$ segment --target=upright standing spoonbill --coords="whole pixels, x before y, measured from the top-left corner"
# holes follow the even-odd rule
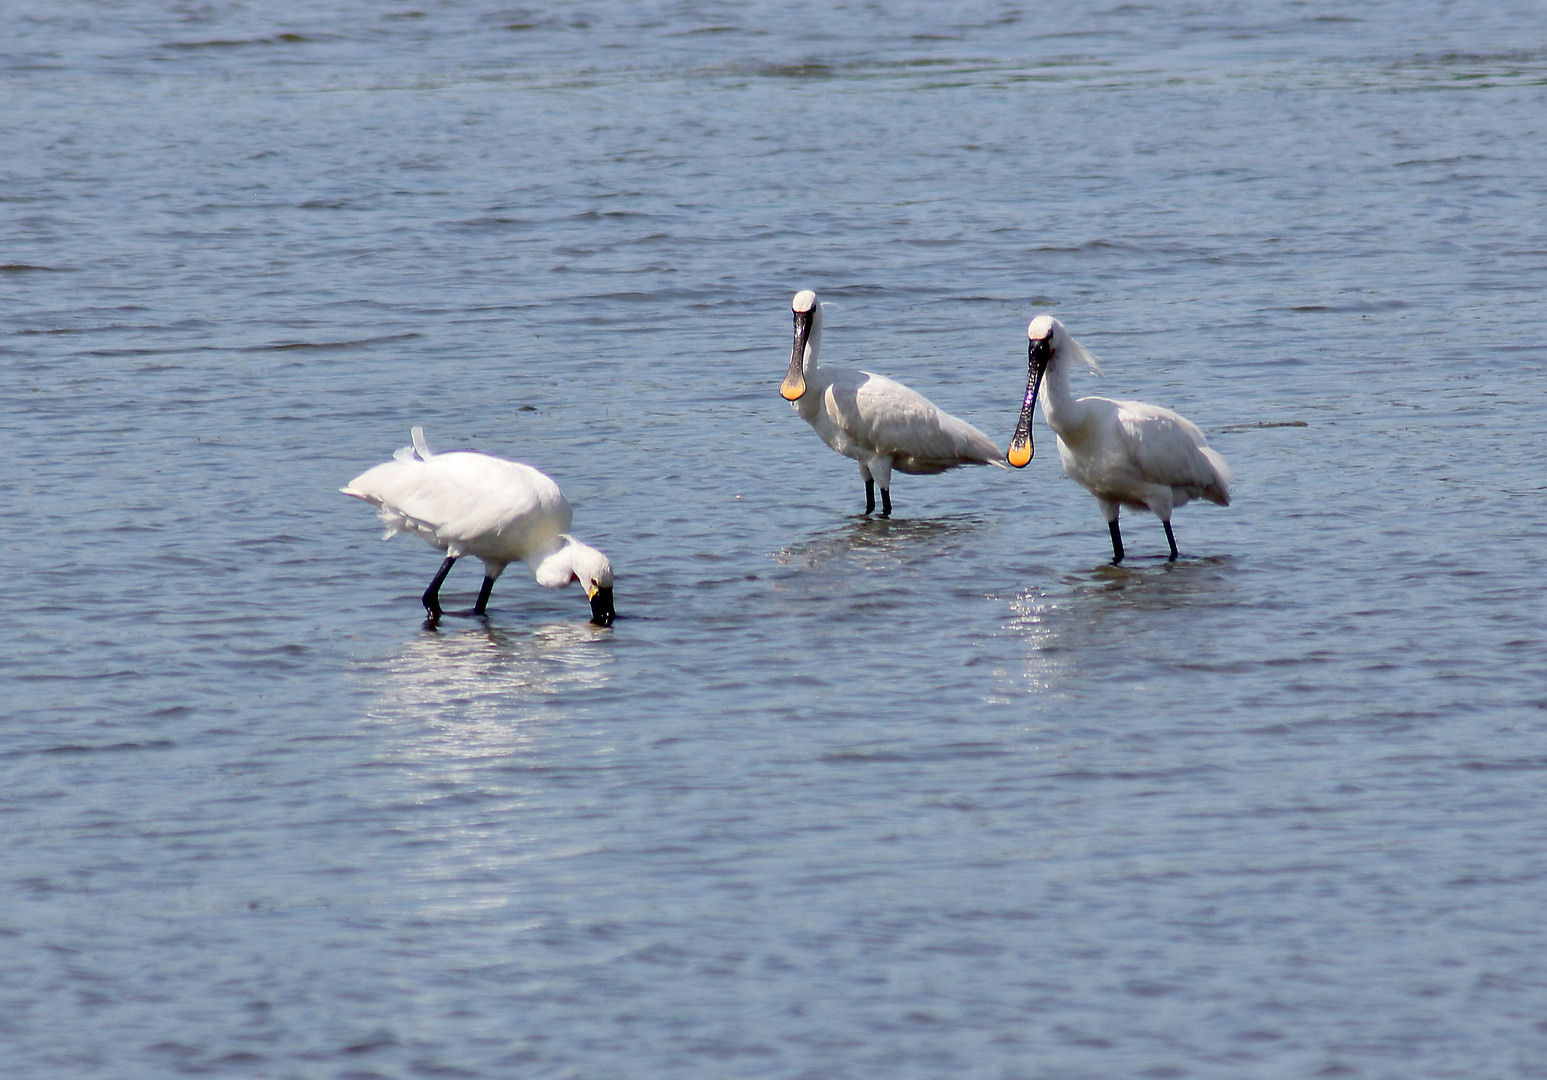
[[[468,449],[433,454],[419,425],[411,430],[412,447],[397,450],[393,460],[369,469],[340,491],[373,504],[386,528],[384,541],[401,532],[411,532],[448,554],[421,600],[433,621],[442,614],[437,593],[454,564],[462,555],[474,555],[484,563],[485,577],[472,615],[484,616],[492,587],[510,561],[525,561],[539,585],[558,590],[578,580],[591,602],[593,623],[607,627],[615,617],[612,597],[613,573],[606,556],[568,535],[573,510],[554,481],[530,466]]]
[[[1044,418],[1057,437],[1059,453],[1066,474],[1089,490],[1096,498],[1109,528],[1115,565],[1125,556],[1117,517],[1122,506],[1153,512],[1163,522],[1173,562],[1179,555],[1170,522],[1172,510],[1200,497],[1227,507],[1233,475],[1223,457],[1208,447],[1200,429],[1173,411],[1145,403],[1093,397],[1074,399],[1069,390],[1069,370],[1076,361],[1100,373],[1092,356],[1072,338],[1057,319],[1042,314],[1028,324],[1028,384],[1016,430],[1009,445],[1008,462],[1023,469],[1033,457],[1032,414],[1044,377],[1048,385],[1041,397]]]
[[[866,489],[866,515],[875,511],[875,485],[880,485],[884,518],[892,512],[889,490],[892,469],[909,474],[932,474],[963,465],[990,464],[1003,467],[998,446],[974,426],[940,410],[920,394],[886,377],[850,368],[817,366],[822,334],[822,312],[815,293],[805,289],[793,297],[794,339],[789,369],[780,388],[780,393],[832,449],[857,461]]]

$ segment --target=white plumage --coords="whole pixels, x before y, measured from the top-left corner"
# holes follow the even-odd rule
[[[594,622],[608,626],[614,617],[612,598],[613,574],[606,556],[568,535],[573,510],[555,482],[531,466],[471,450],[433,453],[419,425],[411,431],[413,446],[397,451],[393,460],[369,469],[340,491],[375,505],[386,528],[383,540],[402,532],[413,533],[448,555],[422,600],[433,619],[441,614],[437,591],[456,560],[469,554],[482,560],[486,577],[472,614],[483,615],[494,583],[510,562],[525,561],[539,584],[557,590],[579,580],[592,604]]]
[[[919,393],[886,377],[852,368],[817,366],[822,332],[822,311],[814,292],[806,289],[793,297],[794,341],[789,369],[780,392],[832,449],[857,461],[866,489],[867,515],[875,510],[874,488],[880,486],[883,504],[882,517],[891,516],[890,481],[892,471],[913,474],[930,474],[965,465],[985,464],[1002,465],[1000,450],[988,436],[964,421],[942,411]]]
[[[1115,564],[1125,556],[1117,517],[1122,506],[1154,512],[1164,524],[1172,561],[1179,555],[1170,523],[1172,510],[1198,497],[1226,507],[1233,476],[1223,457],[1208,447],[1201,429],[1171,410],[1137,401],[1117,401],[1099,397],[1073,398],[1069,388],[1069,370],[1076,361],[1100,372],[1092,356],[1070,336],[1059,320],[1043,314],[1028,324],[1028,387],[1007,458],[1013,467],[1024,467],[1032,458],[1031,419],[1042,381],[1048,384],[1041,396],[1043,415],[1056,436],[1065,473],[1093,493],[1109,526]]]

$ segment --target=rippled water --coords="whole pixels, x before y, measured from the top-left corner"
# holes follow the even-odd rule
[[[1031,4],[426,6],[128,3],[0,11],[1,390],[12,425],[2,566],[12,590],[0,745],[0,1035],[8,1075],[362,1077],[1516,1077],[1547,1076],[1547,980],[1542,976],[1547,677],[1541,392],[1547,343],[1547,36],[1538,4],[1128,4],[1094,12]],[[896,478],[893,521],[863,519],[860,478],[779,400],[793,291],[806,286],[829,300],[824,357],[896,376],[1003,441],[1015,425],[1030,315],[1050,310],[1104,360],[1075,389],[1172,405],[1200,424],[1239,474],[1235,505],[1181,510],[1175,565],[1153,518],[1125,517],[1130,560],[1115,569],[1095,502],[1062,474],[1041,418],[1032,468]],[[336,488],[404,443],[415,422],[440,446],[476,446],[549,471],[576,504],[575,531],[618,567],[616,626],[597,630],[577,592],[546,593],[513,568],[495,591],[490,620],[422,629],[418,600],[439,555],[408,537],[382,546],[374,517]],[[446,591],[459,604],[479,575],[459,567]]]

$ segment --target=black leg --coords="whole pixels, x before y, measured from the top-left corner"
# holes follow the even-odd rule
[[[866,504],[865,515],[873,513],[875,507],[874,488],[874,480],[870,478],[865,479],[866,495]]]
[[[1113,549],[1113,564],[1119,564],[1123,559],[1125,555],[1118,522],[1115,517],[1109,524],[1109,528]]]
[[[438,596],[439,590],[456,561],[456,557],[448,556],[443,562],[429,586],[422,597],[423,605],[432,616],[439,616],[441,612]]]
[[[888,488],[882,488],[881,492],[883,503],[882,518],[889,518],[892,512],[892,508]]]
[[[475,616],[484,616],[486,612],[486,606],[494,585],[494,579],[486,575],[483,580],[481,589],[473,611]]]
[[[422,597],[423,604],[431,616],[437,617],[442,613],[438,598],[438,593],[440,588],[456,561],[456,557],[448,556],[443,562],[434,578]]]
[[[1169,521],[1164,521],[1163,524],[1170,548],[1170,561],[1174,561],[1178,558],[1179,554],[1172,530],[1171,525]]]

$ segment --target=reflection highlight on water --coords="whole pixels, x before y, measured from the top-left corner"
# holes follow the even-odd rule
[[[567,694],[600,689],[607,684],[612,658],[603,634],[588,623],[553,623],[518,632],[492,623],[448,628],[444,619],[437,630],[427,630],[409,642],[385,664],[379,698],[367,713],[368,721],[433,726],[463,739],[513,730],[525,719],[564,705]]]
[[[405,844],[393,852],[405,880],[445,895],[424,901],[425,913],[445,918],[503,906],[509,897],[512,867],[536,858],[564,858],[596,847],[582,836],[556,845],[533,841],[533,820],[547,820],[564,801],[568,775],[602,767],[610,756],[605,737],[590,749],[591,766],[577,764],[585,756],[571,744],[591,738],[582,699],[592,700],[609,685],[613,661],[606,636],[588,624],[554,623],[521,630],[486,624],[424,632],[401,648],[383,667],[378,697],[359,722],[359,730],[376,749],[367,767],[373,779],[360,801],[367,816],[397,821],[395,833]]]
[[[1030,588],[1010,598],[1006,633],[1019,637],[1027,646],[1023,670],[1024,690],[1046,692],[1062,688],[1091,690],[1090,679],[1098,685],[1143,678],[1137,666],[1158,655],[1191,654],[1174,657],[1178,664],[1206,662],[1212,621],[1222,615],[1235,615],[1242,609],[1241,569],[1233,557],[1221,556],[1172,562],[1159,555],[1151,560],[1136,559],[1119,565],[1102,564],[1086,572],[1065,576],[1057,586]]]

